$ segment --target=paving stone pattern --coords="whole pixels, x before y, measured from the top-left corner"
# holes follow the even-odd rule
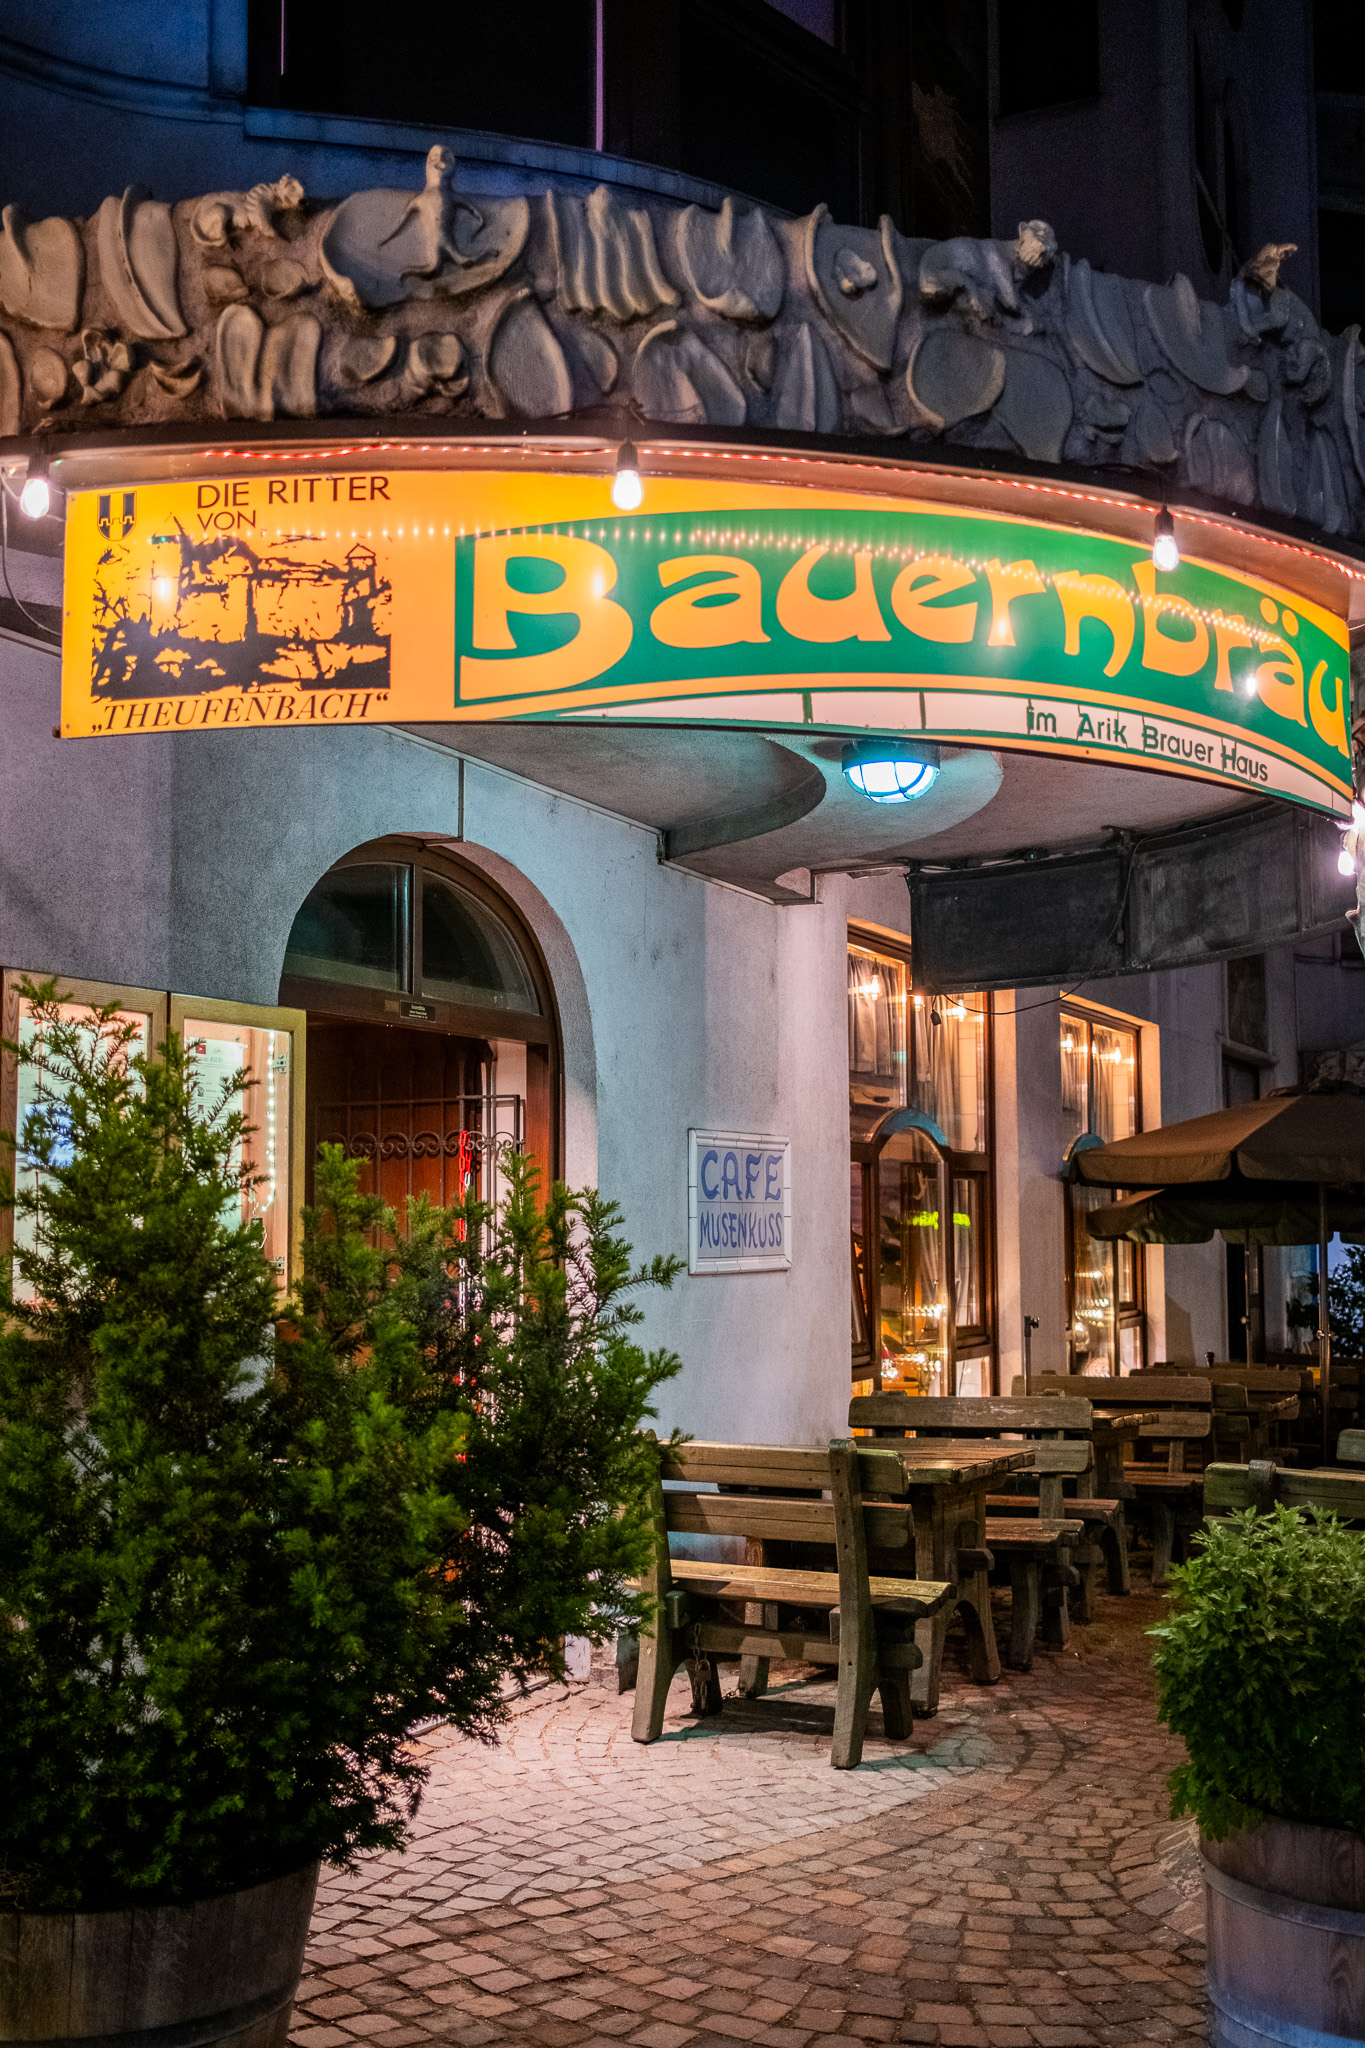
[[[1100,1618],[1064,1651],[1040,1651],[1032,1671],[983,1689],[950,1663],[942,1710],[902,1744],[885,1741],[878,1715],[859,1771],[835,1774],[827,1764],[834,1687],[804,1667],[777,1668],[765,1702],[728,1701],[718,1720],[695,1722],[685,1677],[675,1683],[664,1738],[644,1749],[629,1740],[630,1699],[589,1684],[550,1688],[519,1703],[497,1748],[464,1742],[442,1730],[427,1743],[432,1776],[409,1853],[369,1859],[356,1874],[324,1876],[291,2038],[298,2048],[525,2043],[528,2048],[808,2048],[836,2042],[941,2044],[941,2048],[1114,2048],[1133,2043],[1205,2044],[1201,1905],[1191,1829],[1169,1822],[1164,1778],[1182,1751],[1155,1719],[1146,1629],[1163,1609],[1149,1591],[1102,1602]]]

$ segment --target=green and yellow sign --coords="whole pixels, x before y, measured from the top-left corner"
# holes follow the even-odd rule
[[[76,496],[69,506],[62,732],[75,735],[265,726],[595,717],[904,735],[1100,759],[1199,777],[1339,811],[1350,801],[1348,650],[1343,621],[1278,586],[1193,557],[1165,576],[1142,547],[1093,532],[885,498],[657,479],[637,515],[614,513],[605,479],[422,472],[355,473],[281,460],[248,476]]]

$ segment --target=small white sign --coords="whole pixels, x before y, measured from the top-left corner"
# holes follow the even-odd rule
[[[778,1137],[694,1129],[689,1131],[689,1271],[695,1275],[783,1270],[791,1266],[790,1140]]]

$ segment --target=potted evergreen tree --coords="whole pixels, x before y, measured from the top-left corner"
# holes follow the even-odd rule
[[[1225,2048],[1365,2040],[1365,1538],[1331,1518],[1277,1506],[1265,1516],[1253,1510],[1208,1524],[1196,1555],[1172,1573],[1174,1600],[1155,1655],[1161,1716],[1185,1741],[1189,1760],[1172,1775],[1173,1814],[1191,1813],[1199,1825],[1206,1891],[1209,1988],[1214,2007],[1214,2040]]]
[[[483,1736],[494,1733],[510,1683],[561,1665],[566,1633],[604,1639],[637,1613],[631,1582],[648,1557],[645,1500],[655,1456],[638,1425],[677,1359],[632,1341],[633,1287],[672,1280],[673,1261],[634,1271],[611,1204],[555,1186],[541,1208],[531,1167],[511,1156],[505,1207],[415,1205],[405,1236],[381,1202],[358,1193],[358,1163],[324,1147],[305,1229],[301,1279],[283,1314],[256,1223],[243,1222],[239,1077],[207,1104],[183,1047],[140,1058],[113,1010],[74,1017],[52,984],[27,989],[42,1047],[42,1093],[19,1140],[24,1164],[0,1347],[0,2039],[170,2038],[265,2048],[285,2043],[319,1865],[402,1844],[425,1777],[408,1730],[431,1717]]]

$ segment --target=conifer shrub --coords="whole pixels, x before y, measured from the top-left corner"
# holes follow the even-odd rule
[[[401,1846],[426,1774],[408,1730],[433,1717],[490,1739],[519,1679],[561,1666],[565,1633],[600,1639],[640,1618],[631,1582],[648,1558],[647,1496],[656,1455],[638,1426],[677,1359],[633,1342],[634,1288],[672,1281],[673,1260],[635,1270],[611,1203],[555,1185],[541,1206],[533,1167],[515,1156],[504,1161],[510,1193],[499,1215],[471,1199],[449,1209],[414,1203],[406,1236],[382,1203],[359,1192],[360,1163],[321,1149],[297,1288],[282,1309],[257,1222],[242,1222],[242,1127],[235,1081],[204,1103],[191,1056],[173,1040],[145,1059],[111,1008],[73,1022],[52,983],[28,989],[42,1042],[43,1090],[22,1134],[14,1280],[5,1274],[0,1335],[0,1903],[41,1911],[207,1898],[322,1859],[348,1867],[362,1851]]]
[[[1172,1572],[1173,1610],[1155,1634],[1160,1716],[1185,1742],[1189,1758],[1170,1777],[1173,1816],[1192,1813],[1202,1831],[1214,1841],[1272,1816],[1365,1833],[1365,1539],[1332,1517],[1279,1506],[1264,1516],[1252,1510],[1208,1523],[1194,1556]]]

